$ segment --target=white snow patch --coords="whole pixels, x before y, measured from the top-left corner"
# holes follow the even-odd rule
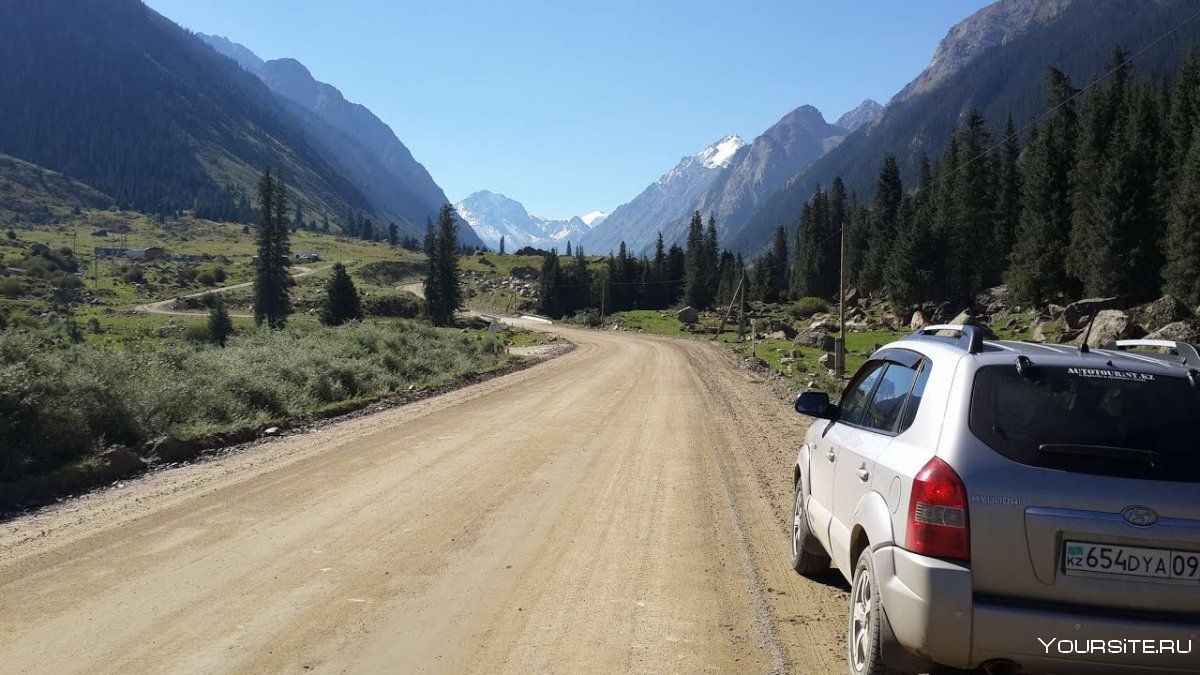
[[[745,141],[735,134],[725,137],[696,156],[704,162],[706,167],[713,169],[726,167],[737,151],[746,145]]]
[[[596,210],[588,213],[579,218],[590,228],[593,228],[609,216],[609,214],[605,212]]]

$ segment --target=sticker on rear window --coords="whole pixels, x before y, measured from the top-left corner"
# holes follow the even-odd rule
[[[1154,374],[1104,369],[1078,368],[1067,368],[1067,374],[1076,376],[1097,379],[1131,381],[1153,381],[1157,378]]]

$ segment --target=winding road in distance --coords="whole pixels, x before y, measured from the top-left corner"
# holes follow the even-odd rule
[[[787,554],[791,466],[805,423],[728,353],[711,343],[553,327],[579,348],[548,362],[432,399],[268,442],[218,459],[164,471],[0,524],[0,671],[21,673],[264,672],[458,673],[709,672],[825,674],[844,672],[844,587],[807,580],[790,571]]]

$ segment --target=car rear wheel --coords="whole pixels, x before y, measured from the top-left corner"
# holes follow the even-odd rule
[[[885,663],[882,653],[883,622],[887,620],[883,613],[878,584],[869,550],[864,550],[858,561],[851,586],[850,603],[850,614],[848,626],[848,662],[850,675],[900,675],[907,671],[891,668]]]
[[[791,549],[791,560],[794,570],[801,574],[810,575],[823,573],[829,570],[831,560],[824,550],[821,544],[810,531],[808,520],[804,511],[803,481],[798,480],[796,484],[793,518]]]

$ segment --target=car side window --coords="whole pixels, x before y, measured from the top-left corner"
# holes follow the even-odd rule
[[[894,432],[901,416],[918,373],[912,368],[896,363],[889,363],[878,383],[871,401],[861,421],[861,426],[889,433]]]
[[[903,433],[912,425],[922,400],[924,391],[932,369],[931,362],[923,361],[919,366],[919,370],[898,429],[898,433]]]
[[[884,371],[887,362],[879,361],[866,363],[856,376],[854,381],[848,386],[840,404],[840,413],[839,421],[853,425],[858,425],[873,391]]]

